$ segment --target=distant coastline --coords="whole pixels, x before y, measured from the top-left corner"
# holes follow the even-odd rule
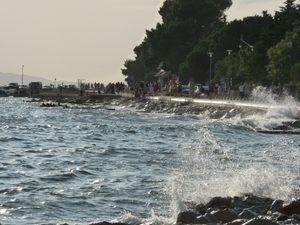
[[[23,84],[29,85],[28,84],[31,82],[42,82],[44,86],[45,85],[55,84],[60,84],[62,83],[66,85],[71,84],[76,84],[77,86],[77,81],[64,81],[56,80],[55,82],[54,78],[51,80],[39,77],[31,76],[27,75],[23,75]],[[13,82],[17,82],[19,85],[22,84],[22,76],[21,74],[7,73],[0,72],[0,86],[4,86],[8,84]]]

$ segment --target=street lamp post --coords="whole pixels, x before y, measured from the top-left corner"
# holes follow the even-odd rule
[[[79,91],[81,91],[85,88],[82,88],[82,81],[86,80],[81,78],[79,79],[78,80],[78,87]]]
[[[230,56],[232,52],[232,50],[228,49],[227,51],[228,55],[228,59],[227,70],[227,76],[230,76],[230,70],[229,71],[230,63]],[[229,87],[232,86],[232,78],[230,77],[230,80]]]
[[[250,47],[251,51],[255,50],[254,49],[254,46],[246,42],[243,38],[243,34],[241,34],[240,41],[241,41],[239,47],[241,50],[243,47],[243,45],[248,45],[246,46]],[[242,69],[243,65],[243,57],[241,53],[239,59],[240,60],[239,65],[240,63],[240,74],[243,75],[243,67]]]
[[[209,78],[209,82],[211,82],[212,66],[212,60],[213,52],[209,52],[208,55],[209,53],[210,61],[210,73],[209,76],[210,74]]]
[[[56,88],[56,78],[55,79],[54,78],[55,82],[54,88]]]
[[[23,71],[24,65],[22,65],[22,86],[23,84]]]
[[[242,44],[244,43],[245,44],[252,49],[250,50],[253,51],[254,50],[254,46],[249,44],[250,43],[248,43],[243,39],[243,35],[241,35],[241,39],[240,37],[241,43],[239,47],[242,48]]]

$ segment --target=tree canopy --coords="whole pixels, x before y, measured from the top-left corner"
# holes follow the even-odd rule
[[[158,11],[162,18],[162,23],[158,23],[155,28],[146,31],[146,35],[142,43],[134,47],[135,59],[125,61],[122,72],[128,82],[133,75],[136,80],[154,80],[159,66],[166,71],[178,75],[183,83],[187,83],[190,77],[194,77],[196,82],[204,83],[208,81],[211,72],[215,82],[224,81],[236,85],[242,82],[248,81],[256,84],[269,85],[272,81],[293,84],[300,89],[300,55],[299,51],[300,39],[300,5],[295,3],[295,0],[286,0],[283,7],[279,7],[273,16],[266,11],[262,11],[262,15],[256,15],[227,23],[225,14],[232,4],[232,0],[166,0]],[[209,57],[209,52],[213,52],[212,58]],[[210,70],[212,62],[212,73]]]

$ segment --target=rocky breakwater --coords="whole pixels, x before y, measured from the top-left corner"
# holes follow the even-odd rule
[[[98,95],[97,98],[90,98],[86,96],[65,98],[55,96],[49,97],[32,98],[27,101],[30,102],[52,102],[69,104],[66,106],[84,105],[88,107],[88,105],[103,107],[111,106],[111,108],[119,106],[123,106],[127,108],[131,108],[137,112],[144,113],[167,113],[179,115],[189,114],[192,115],[205,115],[214,119],[227,118],[231,118],[235,116],[240,116],[241,118],[256,114],[264,115],[267,112],[268,106],[245,103],[238,101],[223,102],[217,101],[202,102],[196,101],[174,101],[167,99],[163,100],[159,99],[158,100],[146,99],[135,101],[131,95],[125,97],[120,95]],[[300,128],[300,124],[299,120],[300,116],[300,111],[289,121],[284,121],[282,125],[274,128],[274,130],[280,129],[286,132],[294,128]],[[185,100],[183,97],[181,100]]]
[[[196,115],[205,114],[215,119],[220,118],[230,118],[239,115],[243,117],[249,115],[258,114],[262,114],[266,113],[266,109],[258,108],[251,107],[251,108],[240,106],[225,105],[215,104],[195,103],[191,102],[183,102],[161,101],[163,100],[156,101],[150,100],[138,101],[134,101],[127,99],[120,99],[120,100],[113,103],[120,106],[124,106],[128,108],[134,108],[137,112],[154,113],[169,113],[179,115],[189,114]]]
[[[300,224],[300,199],[298,199],[287,201],[279,200],[268,198],[263,198],[252,195],[246,195],[242,197],[214,197],[206,204],[197,204],[189,210],[179,213],[176,224],[218,224],[237,225],[241,224],[254,225],[262,224],[266,225],[279,224]]]
[[[285,201],[276,199],[266,198],[256,196],[249,194],[247,194],[241,197],[215,197],[205,204],[193,204],[189,203],[189,209],[178,214],[177,221],[173,224],[177,225],[192,224],[211,224],[218,225],[216,224],[237,225],[269,225],[300,224],[300,199],[294,199],[289,201]],[[112,224],[117,225],[129,225],[129,223],[94,222],[89,225],[108,225]]]
[[[26,101],[29,102],[48,102],[61,103],[68,104],[68,106],[76,104],[83,105],[81,104],[96,106],[94,105],[103,106],[108,106],[112,107],[123,106],[127,108],[131,108],[137,112],[146,113],[169,113],[178,115],[191,114],[196,115],[205,114],[213,118],[230,118],[237,115],[244,116],[260,113],[264,113],[267,111],[265,109],[252,107],[250,108],[242,106],[232,105],[210,104],[190,102],[180,102],[164,100],[152,100],[147,99],[136,101],[131,97],[123,97],[119,95],[98,95],[102,97],[93,98],[89,98],[85,96],[79,97],[72,97],[64,98],[61,96],[50,96],[52,97],[41,96],[38,98],[31,98]]]

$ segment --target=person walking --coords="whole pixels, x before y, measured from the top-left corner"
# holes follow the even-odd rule
[[[211,80],[209,84],[209,98],[212,99],[214,95],[215,87],[215,85],[212,80]]]
[[[242,101],[244,97],[244,86],[242,83],[239,87],[239,96]]]
[[[270,85],[269,89],[271,93],[272,94],[276,94],[277,87],[274,85],[274,82],[272,82],[271,87]]]
[[[250,89],[251,87],[248,81],[244,84],[244,97],[247,101],[250,95]]]

